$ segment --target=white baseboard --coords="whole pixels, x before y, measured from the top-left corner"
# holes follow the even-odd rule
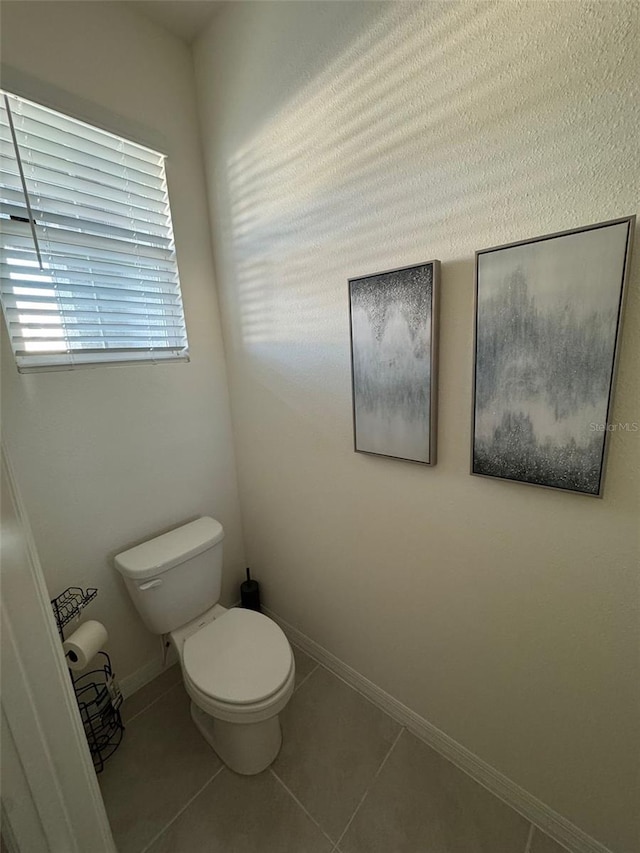
[[[538,828],[572,853],[613,853],[609,849],[508,778],[428,721],[397,700],[270,610],[263,608],[264,612],[280,625],[290,640],[424,742],[450,761]]]
[[[117,679],[122,693],[125,699],[143,687],[158,676],[165,670],[174,664],[178,662],[178,657],[172,645],[168,651],[166,663],[163,664],[162,657],[159,656],[129,675],[121,679]]]

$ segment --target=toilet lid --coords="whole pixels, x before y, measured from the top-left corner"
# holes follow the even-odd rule
[[[289,675],[292,663],[292,652],[286,636],[277,624],[262,614],[246,609],[234,608],[197,631],[186,640],[183,649],[183,662],[187,675],[196,688],[207,695],[226,703],[239,704],[255,703],[267,698],[281,687]]]

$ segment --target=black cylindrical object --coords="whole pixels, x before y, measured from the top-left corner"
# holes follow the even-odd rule
[[[250,569],[246,568],[247,580],[241,584],[241,604],[243,608],[249,609],[260,612],[260,600],[259,585],[257,581],[251,579],[250,574]]]

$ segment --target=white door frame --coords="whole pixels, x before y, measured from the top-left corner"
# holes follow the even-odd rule
[[[2,742],[2,815],[9,828],[4,831],[8,845],[23,853],[117,853],[112,836],[52,612],[48,593],[28,521],[16,486],[9,459],[3,445],[1,465],[1,498],[2,535],[0,551],[2,660],[1,702]]]

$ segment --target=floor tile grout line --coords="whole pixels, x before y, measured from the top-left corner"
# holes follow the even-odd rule
[[[139,853],[146,853],[155,843],[186,810],[194,801],[217,777],[226,767],[223,763],[207,781],[189,800],[176,814],[148,843]]]
[[[337,844],[323,829],[319,823],[291,790],[283,781],[274,770],[270,766],[269,771],[272,775],[307,816],[328,840],[333,844]]]
[[[370,791],[395,748],[400,738],[405,730],[405,726],[402,726],[385,756],[358,803],[355,809],[336,843],[336,848],[338,848],[343,839],[357,814],[367,797]]]
[[[530,853],[533,841],[534,834],[535,828],[533,824],[531,824],[527,838],[524,853]]]
[[[320,664],[316,663],[312,670],[297,684],[294,689],[294,693],[310,678],[317,669]]]
[[[317,666],[323,668],[327,673],[341,682],[357,694],[363,699],[391,720],[397,724],[405,726],[401,723],[380,705],[376,702],[359,686],[351,682],[343,675],[334,669],[330,668],[328,664],[317,662]]]
[[[124,721],[125,723],[125,727],[142,714],[148,710],[161,699],[167,695],[172,690],[181,683],[180,678],[176,683],[172,685],[154,699],[147,705],[135,714],[130,718]]]
[[[351,824],[399,739],[403,730],[411,733],[407,726],[400,723],[386,710],[372,700],[370,696],[359,687],[348,680],[338,672],[331,668],[327,664],[316,661],[316,666],[313,671],[320,667],[330,675],[340,681],[381,712],[390,720],[401,726],[401,730],[357,806],[348,823],[335,845],[331,853],[342,853],[339,846]],[[449,758],[444,758],[447,762],[465,774],[468,778],[472,779],[505,805],[513,812],[522,816],[520,812],[481,782],[473,777],[465,770]],[[531,822],[524,853],[531,853],[534,835],[538,828]],[[419,736],[419,740],[431,749],[436,749]]]

